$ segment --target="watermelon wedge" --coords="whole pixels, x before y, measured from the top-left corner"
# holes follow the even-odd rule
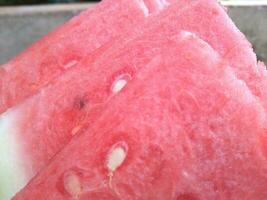
[[[201,38],[209,43],[229,64],[234,70],[238,78],[243,79],[254,95],[259,97],[267,111],[267,90],[267,75],[266,68],[261,64],[257,64],[256,56],[250,44],[242,33],[238,29],[229,18],[223,8],[213,0],[200,0],[198,4],[194,8],[190,9],[190,13],[183,15],[177,15],[170,17],[163,18],[161,21],[163,27],[183,29],[187,30],[196,34]],[[169,12],[175,12],[174,7],[170,7]],[[168,22],[178,21],[180,23],[170,23]]]
[[[40,169],[44,167],[47,163],[79,130],[83,128],[84,124],[93,123],[101,113],[103,105],[113,96],[119,92],[127,82],[134,78],[136,72],[147,62],[157,54],[163,48],[158,48],[158,44],[165,45],[164,49],[168,50],[169,43],[173,34],[168,37],[160,34],[148,33],[134,40],[110,49],[101,57],[102,51],[93,54],[76,67],[70,70],[43,89],[36,95],[10,110],[1,116],[0,121],[0,129],[2,137],[0,137],[0,143],[3,148],[1,152],[0,161],[1,184],[3,191],[2,200],[4,195],[9,196],[13,194],[26,184]],[[134,59],[129,59],[137,54],[139,56]],[[87,69],[83,66],[91,66]]]
[[[149,7],[148,8],[143,0],[104,0],[104,1],[89,9],[49,34],[45,37],[37,42],[14,59],[0,68],[0,113],[17,104],[38,91],[43,86],[47,84],[52,80],[65,71],[77,65],[80,60],[104,44],[124,33],[130,28],[135,26],[149,16],[158,13],[169,4],[163,0],[145,0]]]
[[[213,1],[204,0],[194,1],[185,0],[174,3],[156,15],[149,17],[144,23],[139,25],[128,33],[128,37],[116,39],[100,48],[96,52],[89,55],[80,63],[52,81],[36,95],[2,115],[0,121],[0,130],[3,136],[0,140],[2,148],[0,159],[1,169],[1,185],[3,196],[10,196],[20,188],[43,167],[61,148],[89,122],[93,124],[102,111],[104,106],[108,100],[122,89],[129,80],[134,78],[136,72],[162,49],[159,44],[166,46],[167,52],[169,40],[183,28],[199,35],[210,43],[212,47],[220,53],[224,61],[231,63],[236,74],[247,82],[246,74],[253,74],[255,56],[248,42],[244,39],[242,34],[235,28],[220,5]],[[245,55],[252,60],[250,65],[242,59]],[[229,35],[229,42],[224,39],[223,34]],[[204,19],[200,24],[198,19],[202,14]],[[252,90],[254,95],[257,88],[253,85]],[[240,66],[241,60],[244,64],[244,71]],[[223,22],[227,25],[220,27]],[[265,80],[263,75],[261,81]]]
[[[267,195],[266,187],[267,183],[266,171],[267,167],[266,152],[259,144],[266,126],[266,113],[261,103],[250,91],[244,82],[236,77],[234,72],[206,42],[187,32],[182,32],[171,40],[167,49],[160,52],[138,72],[134,80],[127,84],[123,91],[110,100],[106,105],[103,114],[95,121],[94,125],[82,131],[58,154],[54,157],[53,161],[32,180],[13,200],[24,200],[28,199],[51,200],[57,199],[102,200],[136,199],[141,200],[212,200],[217,199],[226,200],[265,200]]]

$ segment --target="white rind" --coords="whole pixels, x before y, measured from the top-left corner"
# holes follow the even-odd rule
[[[15,118],[16,114],[15,110],[10,110],[0,116],[0,200],[9,200],[17,192],[27,183],[27,179],[21,164],[20,163],[21,156],[19,154],[19,145],[16,139],[17,126]]]

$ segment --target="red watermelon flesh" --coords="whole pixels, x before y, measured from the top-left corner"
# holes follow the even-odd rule
[[[11,194],[30,180],[41,168],[45,166],[50,159],[87,123],[93,124],[94,122],[101,113],[103,105],[113,96],[129,81],[134,78],[135,74],[139,69],[159,52],[169,50],[172,39],[176,34],[167,36],[153,33],[148,33],[116,49],[113,47],[112,52],[108,52],[102,56],[95,54],[94,56],[100,59],[89,58],[80,64],[82,65],[90,65],[90,68],[78,67],[70,71],[63,76],[59,77],[53,84],[41,90],[38,94],[27,100],[22,104],[9,110],[0,119],[0,129],[1,133],[0,142],[2,149],[0,158],[1,168],[1,177],[12,177],[12,178],[0,180],[2,188],[8,188]],[[136,59],[130,59],[137,55]],[[15,184],[10,183],[15,182]]]
[[[221,53],[232,48],[230,43],[228,43],[223,40],[219,43],[221,37],[220,32],[216,33],[218,21],[228,20],[230,26],[221,28],[223,33],[229,34],[243,48],[241,54],[253,57],[254,55],[246,40],[238,37],[242,36],[240,32],[233,26],[220,6],[215,2],[206,4],[206,13],[211,13],[209,17],[214,16],[208,21],[200,23],[196,23],[200,15],[205,14],[202,4],[209,1],[191,1],[185,0],[171,6],[157,16],[152,17],[146,22],[144,26],[140,25],[129,36],[121,39],[114,44],[108,44],[101,48],[82,62],[54,81],[36,95],[22,104],[6,113],[1,118],[1,132],[8,136],[1,138],[1,144],[5,144],[1,162],[9,169],[9,175],[13,178],[13,182],[17,181],[16,177],[24,179],[19,181],[21,185],[25,184],[40,168],[44,166],[57,151],[61,148],[82,128],[84,123],[89,121],[93,123],[102,110],[103,103],[107,102],[110,97],[124,86],[128,79],[133,78],[136,71],[144,65],[147,61],[162,49],[158,47],[159,39],[168,50],[168,38],[175,34],[183,27],[196,33],[207,40]],[[213,24],[211,31],[205,31],[205,27],[212,26],[209,24]],[[235,64],[234,68],[239,76],[241,74]],[[116,83],[119,81],[118,87],[113,88],[113,82]],[[185,15],[190,20],[184,22]],[[2,185],[8,182],[4,179]],[[247,69],[254,66],[247,66]],[[138,39],[128,39],[136,37]],[[18,188],[14,183],[14,188]],[[164,42],[161,41],[166,37]],[[105,51],[104,55],[100,55]],[[215,12],[208,12],[211,10]],[[167,23],[171,21],[174,23]]]
[[[104,113],[95,121],[94,125],[82,131],[58,154],[54,158],[51,163],[34,178],[13,200],[24,200],[28,199],[51,200],[57,199],[102,200],[136,199],[141,200],[242,200],[265,200],[267,193],[267,179],[266,175],[267,165],[266,154],[259,144],[266,125],[266,114],[259,100],[254,97],[244,82],[236,77],[232,69],[223,62],[218,55],[208,44],[187,32],[183,32],[175,38],[176,43],[169,44],[169,51],[162,51],[137,73],[135,79],[128,84],[122,92],[117,95],[106,104]]]
[[[169,4],[163,0],[145,0],[150,3],[153,9],[148,10],[148,8],[143,0],[104,0],[104,1],[89,9],[49,34],[37,42],[28,49],[12,60],[0,68],[0,113],[22,101],[36,92],[41,87],[47,84],[56,77],[68,69],[74,67],[83,58],[104,44],[124,33],[130,28],[134,27],[149,16],[155,14]]]
[[[200,0],[197,5],[190,10],[190,12],[185,15],[171,15],[161,18],[162,28],[174,29],[184,29],[194,33],[207,42],[225,59],[234,70],[238,78],[243,79],[254,95],[258,96],[261,100],[266,110],[267,110],[267,89],[267,79],[266,68],[262,67],[260,70],[257,64],[256,56],[251,47],[251,44],[247,41],[245,37],[237,28],[229,18],[223,8],[213,0]],[[171,13],[175,12],[175,8],[171,6],[168,11]],[[177,23],[167,23],[170,22],[177,21]]]
[[[0,69],[0,112],[2,112],[35,93],[39,88],[45,85],[64,71],[76,65],[85,56],[112,39],[121,35],[128,36],[127,30],[136,26],[148,16],[171,4],[177,2],[177,0],[145,0],[123,1],[119,0],[114,3],[112,0],[106,0],[99,5],[83,13],[66,24],[39,41],[30,48],[11,61]],[[240,78],[245,80],[254,93],[264,99],[267,98],[267,94],[264,89],[267,84],[258,71],[256,64],[256,58],[248,42],[235,26],[229,20],[223,9],[215,1],[207,0],[198,0],[194,3],[202,2],[202,6],[195,7],[189,15],[177,16],[180,11],[173,8],[165,12],[164,22],[165,26],[175,28],[185,28],[200,35],[203,39],[208,41],[222,56],[229,60],[231,65],[235,68]],[[193,0],[186,0],[184,5],[194,2]],[[262,81],[254,81],[259,78]],[[141,31],[137,27],[136,31]],[[168,13],[176,13],[171,15]],[[174,23],[169,23],[178,20]]]
[[[6,199],[20,188],[43,167],[56,152],[63,147],[82,126],[85,120],[93,122],[101,111],[101,104],[105,102],[122,88],[126,81],[134,76],[135,71],[143,65],[149,57],[153,56],[161,48],[158,48],[158,41],[163,39],[162,44],[168,45],[168,36],[164,41],[164,33],[172,34],[163,29],[162,34],[151,34],[148,30],[147,33],[132,41],[125,40],[122,44],[118,43],[116,48],[106,45],[97,52],[91,55],[75,68],[70,69],[63,75],[59,78],[54,80],[37,94],[23,103],[11,109],[0,117],[0,130],[1,134],[0,143],[2,148],[0,159],[1,168],[0,172],[0,195],[1,199]],[[110,49],[102,58],[101,63],[91,68],[83,66],[93,66],[93,62],[102,54],[105,48]],[[155,23],[155,29],[159,32],[157,17]],[[181,1],[175,5],[179,8],[184,3]],[[139,57],[135,59],[130,59],[138,55]]]

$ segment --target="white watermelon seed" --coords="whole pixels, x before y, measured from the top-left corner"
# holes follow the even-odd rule
[[[112,182],[113,172],[115,172],[117,168],[121,166],[125,160],[127,153],[128,147],[126,143],[124,142],[119,142],[117,143],[111,147],[111,149],[108,154],[107,159],[107,168],[109,172],[108,174],[109,178],[109,187],[113,188],[112,187]]]
[[[116,79],[112,85],[112,89],[111,89],[114,94],[118,93],[120,91],[125,87],[128,82],[130,78],[130,75],[128,74],[125,74],[121,75]]]
[[[114,171],[120,166],[121,166],[124,161],[126,157],[126,154],[125,150],[121,147],[117,147],[115,148],[109,153],[107,162],[107,166],[109,170],[109,171],[113,172]]]
[[[74,127],[71,132],[71,135],[74,135],[79,132],[79,130],[83,127],[81,125],[77,125],[79,126]]]
[[[79,198],[79,197],[82,192],[82,185],[78,176],[74,173],[69,173],[64,176],[64,187],[67,192],[75,199]]]
[[[67,69],[71,67],[72,67],[78,63],[78,61],[76,60],[72,60],[70,61],[66,64],[64,66],[65,69]]]

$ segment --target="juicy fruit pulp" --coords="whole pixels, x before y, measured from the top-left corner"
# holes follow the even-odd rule
[[[1,134],[0,143],[3,148],[0,159],[1,168],[0,173],[1,185],[4,189],[1,199],[6,199],[20,188],[43,167],[56,152],[68,142],[73,135],[82,127],[83,119],[87,114],[88,108],[84,109],[88,104],[88,97],[90,106],[95,107],[89,112],[96,117],[98,112],[98,104],[107,101],[107,95],[111,96],[118,92],[123,86],[123,79],[114,85],[113,91],[105,90],[104,86],[100,77],[95,80],[88,73],[94,74],[97,69],[90,70],[91,61],[88,57],[95,59],[97,55],[105,50],[105,46],[99,49],[95,56],[90,54],[95,49],[121,35],[128,29],[136,26],[151,15],[157,15],[166,6],[163,1],[147,13],[144,9],[144,5],[141,0],[129,1],[111,1],[107,0],[99,5],[83,13],[38,42],[11,62],[1,68],[0,84],[1,94],[0,111],[21,101],[29,95],[40,90],[37,94],[26,100],[17,106],[12,108],[0,117],[0,130]],[[114,66],[110,73],[117,73],[121,68]],[[122,78],[131,79],[130,75],[125,74]],[[86,60],[82,64],[78,64],[84,56]],[[63,74],[57,79],[53,79],[60,74]],[[45,84],[44,90],[39,88]],[[66,91],[69,84],[73,84]],[[99,96],[95,95],[97,89]],[[88,91],[85,85],[89,85]],[[92,80],[97,81],[95,85]],[[94,87],[89,88],[92,83]],[[152,0],[146,2],[154,2]]]
[[[124,90],[108,102],[102,115],[93,125],[83,131],[76,137],[55,157],[51,163],[28,184],[26,188],[16,195],[15,200],[32,198],[41,200],[64,199],[140,199],[171,200],[184,199],[203,200],[226,199],[230,200],[239,199],[253,199],[264,200],[267,194],[266,189],[267,180],[264,175],[266,170],[267,162],[259,145],[266,123],[265,111],[259,100],[255,98],[243,81],[237,78],[231,68],[223,63],[219,56],[207,43],[187,32],[181,32],[177,37],[173,37],[168,47],[169,51],[163,50],[139,71],[134,80],[129,83]]]
[[[15,138],[16,144],[22,149],[6,152],[10,155],[14,154],[18,157],[13,160],[14,156],[6,156],[13,159],[10,165],[14,165],[18,164],[24,170],[21,174],[26,174],[27,180],[31,177],[50,160],[51,157],[75,135],[84,129],[86,123],[88,126],[93,124],[101,114],[106,103],[126,85],[131,79],[135,80],[135,73],[144,66],[146,65],[149,60],[163,50],[168,52],[168,44],[177,33],[182,29],[195,33],[210,44],[222,57],[222,62],[229,62],[237,77],[245,81],[243,84],[247,84],[253,95],[260,97],[262,105],[266,107],[266,103],[262,100],[265,94],[263,89],[266,82],[266,72],[257,68],[255,56],[248,42],[230,21],[224,11],[216,2],[207,0],[191,1],[185,0],[169,6],[153,17],[150,17],[144,25],[139,25],[134,29],[128,32],[127,37],[112,41],[116,44],[106,44],[96,52],[90,55],[74,68],[70,69],[57,79],[53,81],[36,95],[10,111],[8,117],[12,116],[13,124],[18,127],[15,133],[9,134],[10,138],[2,139],[2,143],[8,143]],[[159,48],[162,44],[166,48]],[[143,14],[147,13],[142,10]]]
[[[76,66],[82,59],[104,44],[124,33],[131,27],[135,27],[138,23],[146,18],[142,5],[142,0],[105,0],[89,9],[49,34],[11,61],[0,68],[0,113],[17,104],[37,92],[40,88],[44,86],[64,72],[71,68]]]
[[[38,94],[27,100],[18,106],[13,108],[7,112],[8,119],[12,122],[10,127],[16,127],[16,131],[4,130],[3,134],[7,134],[11,137],[2,137],[1,144],[9,144],[12,137],[17,148],[7,148],[6,152],[8,159],[8,165],[4,168],[10,168],[13,173],[12,181],[19,182],[20,187],[23,185],[41,169],[59,149],[63,147],[82,127],[85,120],[93,122],[101,111],[101,104],[106,102],[121,87],[121,82],[129,81],[137,69],[141,67],[148,58],[152,56],[157,52],[153,45],[155,45],[157,38],[162,38],[159,34],[155,38],[151,38],[148,30],[147,37],[138,43],[131,42],[129,47],[125,46],[129,43],[127,40],[117,47],[115,52],[112,44],[110,48],[102,59],[102,67],[93,67],[93,62],[98,61],[97,57],[103,53],[103,49],[99,49],[99,51],[91,55],[76,67],[71,69],[39,92]],[[130,55],[137,55],[140,54],[139,58],[129,62]],[[15,186],[11,190],[16,191],[17,185],[4,181],[3,185],[6,184]],[[141,56],[144,49],[147,49],[147,55]],[[116,83],[114,88],[111,89],[112,82]],[[183,4],[181,2],[175,6],[179,7]],[[122,57],[126,50],[129,53]],[[159,29],[156,22],[154,26]],[[3,172],[2,177],[7,176]],[[24,177],[22,183],[20,177]],[[104,49],[109,47],[105,44]],[[147,44],[143,42],[147,39]],[[114,59],[114,63],[109,61]],[[12,168],[16,165],[16,170]],[[164,43],[168,44],[167,39]],[[2,163],[6,160],[0,160]],[[156,20],[159,17],[155,16]],[[119,82],[117,83],[117,77]]]

